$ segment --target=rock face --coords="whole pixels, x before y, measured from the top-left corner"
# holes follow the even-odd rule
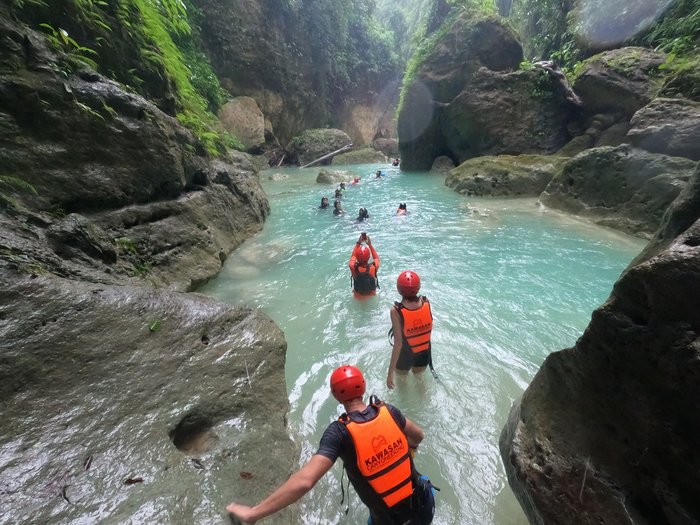
[[[445,181],[446,185],[463,195],[474,196],[503,196],[534,197],[539,196],[567,159],[562,157],[521,155],[515,156],[481,157],[468,160],[450,172]]]
[[[352,172],[346,171],[329,170],[323,169],[319,173],[316,179],[316,183],[327,184],[335,184],[337,183],[351,181],[355,175]]]
[[[127,92],[118,84],[88,70],[65,78],[54,73],[61,70],[60,57],[54,55],[37,33],[2,22],[0,26],[0,37],[17,45],[3,47],[4,62],[14,64],[13,69],[0,77],[0,121],[4,122],[0,157],[4,175],[20,178],[35,187],[37,193],[20,196],[35,213],[17,210],[12,214],[0,214],[6,252],[24,257],[8,259],[10,265],[22,270],[49,273],[84,280],[116,283],[147,278],[150,283],[187,291],[218,272],[226,255],[260,227],[270,208],[249,157],[233,151],[223,159],[209,159],[191,132],[143,98]]]
[[[352,144],[352,141],[348,135],[341,130],[335,129],[311,129],[305,131],[300,135],[294,138],[286,147],[289,162],[295,164],[304,165],[345,146]],[[331,163],[329,158],[325,163]]]
[[[282,424],[288,407],[284,375],[285,343],[282,332],[261,311],[227,306],[204,297],[135,287],[100,286],[54,278],[30,278],[3,271],[0,275],[0,399],[3,415],[0,424],[0,471],[2,475],[2,524],[51,522],[56,523],[229,523],[224,508],[230,500],[251,501],[294,470],[296,451]],[[273,519],[273,523],[295,523],[293,509]],[[175,444],[188,451],[196,460],[176,448]],[[264,448],[258,434],[265,432]],[[199,439],[190,439],[200,431]]]
[[[248,150],[252,152],[258,152],[265,143],[265,135],[266,131],[264,115],[253,98],[249,97],[236,97],[220,108],[218,115],[225,128],[241,140]]]
[[[571,213],[588,217],[600,224],[613,227],[634,235],[649,237],[658,229],[665,210],[681,191],[697,164],[687,159],[649,153],[624,145],[616,148],[605,147],[588,150],[569,160],[547,186],[539,199],[544,205]]]
[[[550,153],[561,147],[568,139],[566,124],[570,117],[571,107],[559,79],[542,70],[517,71],[523,57],[521,48],[514,34],[497,19],[479,18],[464,12],[455,19],[418,66],[414,75],[404,89],[402,106],[399,111],[398,124],[402,169],[429,170],[435,157],[446,154],[460,162],[475,156],[484,155],[530,153]]]
[[[644,48],[628,47],[604,52],[592,57],[585,62],[583,68],[576,76],[573,87],[583,102],[584,110],[590,114],[601,113],[621,113],[627,120],[637,111],[650,102],[658,93],[662,85],[658,67],[665,62],[665,55]]]
[[[700,507],[696,496],[700,491],[700,457],[696,452],[700,423],[700,407],[697,402],[697,386],[700,382],[700,199],[700,171],[696,171],[693,178],[667,214],[655,244],[623,274],[606,303],[593,313],[591,323],[574,348],[553,353],[548,357],[519,402],[513,406],[508,422],[501,435],[500,447],[509,482],[531,523],[579,525],[657,523],[689,524],[700,522]]]
[[[434,161],[431,167],[431,172],[440,172],[438,173],[448,172],[454,168],[455,168],[455,164],[453,160],[446,156],[438,156]]]
[[[0,161],[3,177],[17,177],[37,193],[16,191],[0,204],[0,480],[0,523],[228,523],[223,506],[232,499],[250,501],[291,472],[297,455],[283,422],[288,406],[283,374],[285,345],[282,333],[267,317],[244,308],[232,308],[202,297],[156,289],[153,285],[187,291],[217,273],[229,252],[260,227],[270,209],[249,156],[232,151],[226,158],[212,159],[192,134],[149,102],[90,70],[71,74],[69,65],[46,46],[43,37],[0,16]],[[277,523],[296,522],[292,508]],[[189,458],[176,445],[196,457]]]
[[[662,153],[669,155],[685,157],[695,160],[700,160],[700,103],[682,99],[657,98],[636,113],[631,121],[631,128],[628,133],[628,137],[632,144],[651,152]]]

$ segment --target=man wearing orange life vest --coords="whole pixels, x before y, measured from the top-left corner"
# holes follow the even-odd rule
[[[245,524],[251,524],[290,505],[306,494],[333,465],[338,458],[342,459],[349,479],[363,503],[370,509],[370,525],[427,525],[431,523],[434,512],[433,488],[428,479],[417,472],[413,460],[413,453],[425,436],[423,430],[410,420],[404,417],[399,410],[370,396],[368,406],[363,400],[366,385],[360,369],[346,364],[335,370],[330,379],[330,387],[335,398],[344,405],[345,412],[338,420],[330,424],[324,433],[318,450],[305,465],[269,496],[253,508],[232,502],[226,509]]]
[[[394,388],[394,372],[405,375],[412,369],[414,373],[421,373],[425,371],[426,366],[430,366],[432,371],[431,336],[433,324],[433,319],[429,301],[425,296],[417,296],[420,288],[420,278],[414,271],[403,271],[397,279],[397,289],[402,297],[402,302],[395,302],[390,311],[394,341],[386,383],[388,388]]]
[[[354,248],[349,261],[349,266],[352,278],[353,290],[355,297],[365,297],[375,295],[378,284],[377,274],[380,264],[380,259],[373,245],[369,236],[363,232],[360,236]],[[372,262],[369,262],[371,254]],[[362,245],[366,242],[366,246]]]

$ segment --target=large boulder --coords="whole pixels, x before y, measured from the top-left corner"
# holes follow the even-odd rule
[[[399,157],[399,148],[397,139],[383,138],[376,138],[372,144],[374,149],[382,152],[386,156],[390,158],[395,158]]]
[[[627,145],[616,147],[605,147],[588,150],[570,159],[548,185],[540,197],[540,202],[549,207],[590,218],[600,224],[616,228],[631,234],[648,238],[658,229],[663,215],[668,206],[679,194],[696,167],[696,163],[687,159],[645,152]]]
[[[658,523],[689,524],[700,523],[700,508],[696,500],[700,490],[700,457],[697,453],[697,438],[700,434],[700,406],[697,402],[697,386],[700,382],[700,205],[700,169],[667,213],[655,244],[623,274],[606,303],[593,313],[591,322],[575,347],[550,354],[521,398],[513,407],[500,439],[501,454],[510,485],[531,523],[577,525]]]
[[[352,180],[355,176],[352,172],[335,170],[322,169],[317,176],[316,181],[317,183],[326,184],[336,184],[342,182],[348,182]]]
[[[352,145],[352,141],[348,134],[341,130],[337,129],[309,129],[293,139],[285,148],[288,155],[288,161],[293,164],[305,165],[326,155],[347,146]],[[328,164],[332,161],[328,160],[324,162]]]
[[[630,122],[631,128],[627,135],[631,143],[648,151],[675,156],[685,157],[695,160],[700,160],[700,103],[683,99],[677,99],[657,98],[636,113]]]
[[[650,102],[658,93],[663,84],[658,67],[665,62],[665,55],[641,47],[626,47],[601,53],[586,60],[577,74],[573,84],[574,90],[582,101],[584,110],[589,114],[602,113],[618,113],[628,120],[638,110]]]
[[[454,19],[450,19],[421,58],[409,80],[405,84],[398,121],[402,170],[428,170],[437,156],[446,155],[460,162],[479,155],[534,153],[552,153],[565,144],[569,137],[566,127],[572,112],[571,92],[555,71],[542,69],[518,70],[523,57],[521,48],[514,33],[500,21],[494,18],[475,17],[473,13],[462,11]]]
[[[54,278],[28,278],[4,271],[0,273],[0,402],[4,410],[0,423],[0,471],[2,478],[2,523],[228,523],[225,507],[229,501],[252,501],[287,477],[296,466],[297,450],[289,438],[284,422],[288,408],[284,369],[286,343],[280,329],[259,310],[224,305],[206,297],[134,287],[96,285]],[[272,519],[277,524],[299,523],[293,508]]]
[[[222,106],[219,110],[218,115],[226,130],[230,131],[233,135],[239,138],[248,151],[253,152],[259,152],[266,141],[266,125],[265,118],[256,101],[250,97],[237,97]]]
[[[468,160],[451,171],[445,180],[445,184],[461,194],[469,196],[501,196],[534,197],[539,196],[567,159],[563,157],[530,155],[510,156],[505,156],[493,157],[480,157]]]
[[[545,70],[537,69],[507,73],[495,72],[481,68],[472,78],[468,86],[442,110],[443,120],[442,131],[446,147],[460,162],[473,157],[484,155],[531,153],[553,153],[569,140],[566,127],[569,117],[569,103],[560,87]]]
[[[383,153],[372,148],[361,148],[363,149],[354,150],[334,156],[331,164],[338,165],[369,164],[386,163],[387,159]]]

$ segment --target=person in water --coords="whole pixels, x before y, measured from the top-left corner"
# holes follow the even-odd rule
[[[334,199],[337,200],[341,199],[343,195],[342,190],[339,188],[338,187],[335,191],[334,195]]]
[[[356,185],[354,184],[359,184],[361,180],[361,177],[354,177],[351,183],[351,184]]]
[[[344,182],[340,182],[339,188],[343,193],[346,189],[346,183]]]
[[[321,205],[320,203],[319,209],[327,209],[329,206],[329,201],[328,197],[323,196],[321,200]]]
[[[398,158],[395,158],[393,162],[392,161],[392,166],[399,166],[400,162]]]
[[[376,294],[378,283],[377,273],[380,266],[380,259],[373,245],[369,236],[364,232],[362,232],[353,250],[349,263],[352,284],[355,297],[371,296]],[[370,254],[372,259],[370,263]]]
[[[433,372],[431,348],[431,335],[433,324],[433,320],[430,303],[425,296],[417,296],[420,289],[420,279],[417,273],[410,271],[403,271],[397,279],[397,289],[402,298],[401,302],[395,302],[390,311],[391,325],[394,338],[392,352],[388,371],[386,384],[388,388],[393,389],[395,372],[405,376],[411,369],[415,374],[424,372],[428,365]]]
[[[333,214],[337,216],[344,214],[345,212],[343,209],[340,201],[336,199],[335,201],[334,199],[334,207]]]
[[[358,216],[356,220],[356,222],[363,222],[364,220],[369,218],[368,210],[366,208],[362,207],[361,207],[358,212]]]
[[[407,210],[407,205],[404,203],[400,203],[397,209],[396,214],[399,215],[405,215],[408,213]]]
[[[367,405],[363,399],[367,385],[361,371],[354,366],[344,365],[333,371],[330,380],[330,390],[335,399],[343,405],[344,413],[326,428],[317,451],[304,465],[264,500],[252,507],[233,502],[226,507],[227,511],[246,524],[251,524],[284,508],[298,500],[313,488],[340,457],[349,479],[362,502],[368,507],[370,515],[368,523],[372,525],[430,525],[435,511],[434,488],[427,477],[420,475],[414,463],[414,453],[424,438],[424,431],[395,407],[370,395]]]
[[[375,176],[376,179],[378,179],[382,177],[382,173],[381,170],[377,170]]]

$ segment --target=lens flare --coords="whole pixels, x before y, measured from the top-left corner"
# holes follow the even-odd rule
[[[675,0],[580,0],[576,9],[572,12],[575,31],[579,39],[586,43],[591,49],[602,49],[623,43],[638,33],[646,29],[658,19]]]

